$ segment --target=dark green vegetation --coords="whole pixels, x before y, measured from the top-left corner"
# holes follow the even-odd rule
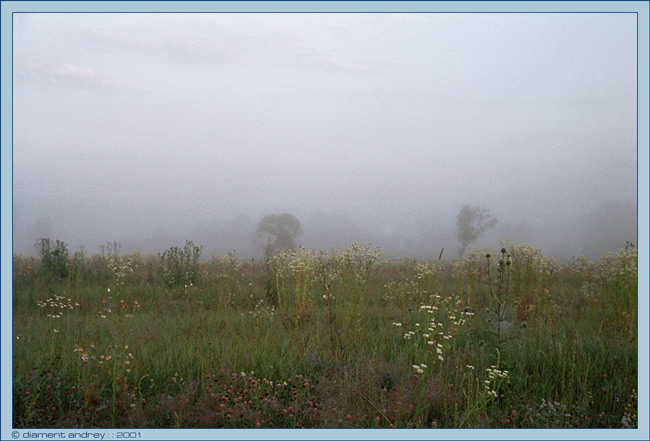
[[[544,257],[539,249],[510,244],[500,251],[474,250],[457,262],[384,262],[378,250],[359,245],[325,254],[299,248],[291,252],[267,256],[266,260],[243,261],[234,254],[201,261],[200,248],[189,242],[182,248],[173,248],[158,256],[118,256],[118,246],[102,248],[102,255],[66,254],[64,243],[48,247],[40,260],[14,256],[13,303],[13,422],[15,427],[315,427],[319,428],[396,427],[515,427],[532,428],[637,427],[637,250],[630,248],[592,262],[581,259],[565,266]]]

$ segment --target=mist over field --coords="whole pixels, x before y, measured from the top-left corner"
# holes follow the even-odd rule
[[[507,240],[542,248],[546,255],[566,260],[583,255],[592,259],[637,240],[637,31],[635,14],[14,14],[13,71],[13,249],[15,254],[36,255],[34,243],[41,236],[66,241],[71,252],[83,245],[90,255],[108,241],[119,241],[123,252],[157,253],[188,240],[203,246],[203,257],[235,250],[242,257],[262,257],[262,248],[253,241],[259,220],[267,214],[290,213],[300,220],[302,232],[296,242],[309,248],[325,250],[361,242],[380,246],[387,256],[426,259],[457,258],[456,218],[463,205],[483,207],[499,222],[469,247],[496,246]]]

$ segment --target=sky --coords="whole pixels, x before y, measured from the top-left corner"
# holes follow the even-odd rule
[[[485,208],[499,223],[471,246],[497,246],[508,240],[542,248],[546,255],[564,259],[585,255],[593,259],[637,240],[637,16],[630,14],[54,14],[13,14],[13,252],[34,256],[34,242],[43,236],[65,241],[72,252],[82,245],[90,255],[102,244],[117,240],[123,252],[159,253],[188,239],[204,246],[204,257],[234,250],[244,257],[262,256],[253,234],[263,215],[290,212],[301,221],[300,244],[318,249],[369,241],[394,257],[437,258],[443,247],[447,258],[457,258],[456,215],[465,204]]]

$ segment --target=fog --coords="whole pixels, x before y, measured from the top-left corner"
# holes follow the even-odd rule
[[[358,241],[380,246],[388,257],[428,259],[457,258],[456,217],[464,204],[485,208],[499,222],[469,247],[497,246],[507,240],[543,248],[544,254],[566,260],[583,255],[593,259],[637,240],[637,37],[636,14],[14,14],[13,73],[13,252],[34,256],[34,241],[42,236],[65,241],[71,252],[81,246],[92,255],[104,242],[119,241],[123,252],[157,253],[190,240],[203,246],[203,257],[235,251],[243,257],[261,257],[263,251],[253,242],[258,221],[266,214],[290,212],[300,220],[303,232],[296,240],[306,247],[325,250]]]

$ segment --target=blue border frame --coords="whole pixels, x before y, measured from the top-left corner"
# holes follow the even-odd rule
[[[1,129],[0,171],[2,219],[0,232],[1,272],[0,324],[1,328],[0,348],[2,357],[1,388],[0,439],[12,439],[11,391],[12,387],[11,348],[13,343],[11,314],[12,246],[12,111],[13,107],[12,82],[12,15],[19,12],[82,13],[181,13],[204,12],[237,13],[301,12],[312,13],[373,12],[490,13],[598,13],[625,12],[637,14],[637,51],[638,57],[637,80],[637,197],[639,266],[639,311],[650,314],[648,301],[649,231],[648,205],[650,184],[648,179],[649,149],[648,123],[650,119],[648,101],[649,5],[647,1],[632,2],[616,1],[548,1],[500,1],[437,2],[425,1],[221,1],[150,1],[92,1],[1,1]],[[141,439],[279,439],[431,439],[595,439],[649,439],[648,374],[648,316],[640,316],[638,332],[639,356],[639,378],[638,429],[477,429],[364,429],[304,429],[299,431],[284,429],[137,429],[144,434]],[[93,430],[87,432],[104,433],[109,440],[118,430]],[[68,433],[72,431],[48,429],[38,433]],[[23,439],[27,429],[15,432]]]

